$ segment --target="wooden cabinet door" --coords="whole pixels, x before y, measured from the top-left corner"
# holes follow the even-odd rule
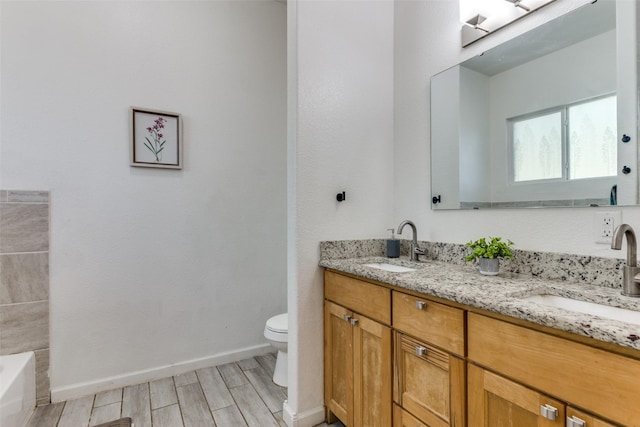
[[[391,426],[392,420],[392,334],[390,328],[358,314],[353,314],[353,320],[354,388],[354,427],[386,427]]]
[[[329,421],[333,421],[330,413],[334,414],[348,427],[353,425],[353,368],[353,346],[352,327],[349,320],[352,316],[352,312],[338,305],[325,300],[324,327],[325,403],[327,407]]]
[[[328,412],[327,419],[333,421],[332,413],[348,427],[389,427],[392,422],[392,339],[391,328],[353,312],[341,306],[325,300],[325,313],[324,317],[325,327],[325,402]]]
[[[469,427],[565,427],[565,409],[563,403],[540,394],[519,384],[506,379],[474,365],[470,364],[468,368],[468,398],[469,405],[468,409]],[[555,417],[550,416],[551,408],[556,410]],[[546,416],[542,416],[542,412],[547,412]]]
[[[581,411],[571,407],[567,407],[566,415],[567,417],[566,427],[615,427],[614,425],[599,419],[593,416]]]
[[[394,404],[393,427],[429,427],[418,419],[413,416],[404,410],[399,406]]]
[[[445,427],[449,426],[466,427],[465,415],[466,391],[465,361],[457,357],[396,331],[396,355],[395,359],[396,379],[394,394],[394,399],[399,405],[431,427]]]

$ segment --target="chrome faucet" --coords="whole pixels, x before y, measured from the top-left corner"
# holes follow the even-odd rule
[[[627,264],[624,268],[623,273],[623,287],[622,294],[628,296],[640,297],[640,269],[637,265],[637,242],[635,233],[632,227],[627,224],[622,224],[615,229],[612,239],[611,249],[617,250],[621,250],[623,237],[626,236],[627,240]]]
[[[412,221],[406,220],[402,222],[398,227],[397,234],[401,236],[403,228],[408,224],[411,228],[413,233],[413,237],[410,243],[410,248],[409,252],[411,261],[417,261],[419,260],[418,256],[426,254],[424,250],[419,249],[417,242],[417,230],[415,225]]]

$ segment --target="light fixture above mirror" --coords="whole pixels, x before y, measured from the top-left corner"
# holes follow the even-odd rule
[[[465,47],[476,41],[501,28],[554,1],[555,0],[459,0],[460,12],[460,20],[462,24],[461,34],[462,46]]]
[[[507,2],[514,3],[512,4],[516,7],[518,7],[526,11],[526,12],[530,12],[531,10],[531,8],[522,4],[522,0],[506,0]]]

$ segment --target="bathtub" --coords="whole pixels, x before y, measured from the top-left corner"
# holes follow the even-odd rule
[[[33,352],[27,352],[18,354],[4,356],[0,356],[0,426],[5,427],[21,427],[25,426],[33,412],[35,407],[36,398],[35,385],[35,356]]]

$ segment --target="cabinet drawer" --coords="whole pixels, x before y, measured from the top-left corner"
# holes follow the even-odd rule
[[[408,334],[461,356],[465,355],[464,336],[464,311],[459,309],[422,299],[399,292],[394,291],[392,296],[393,302],[393,327]]]
[[[464,426],[466,386],[465,361],[420,341],[400,333],[396,332],[395,355],[395,374],[394,401],[431,427]]]
[[[576,425],[575,426],[583,425],[586,427],[615,427],[614,425],[599,419],[591,415],[576,409],[572,407],[568,407],[566,411],[567,421],[566,426]],[[571,420],[575,423],[570,423]]]
[[[598,414],[627,426],[640,426],[640,408],[637,404],[637,397],[640,390],[638,383],[640,376],[640,361],[575,342],[476,314],[470,313],[468,317],[468,348],[469,360],[509,377],[521,383],[553,395],[560,399]]]
[[[345,276],[329,271],[325,271],[324,290],[325,298],[363,315],[387,325],[391,325],[391,290],[383,287]]]

